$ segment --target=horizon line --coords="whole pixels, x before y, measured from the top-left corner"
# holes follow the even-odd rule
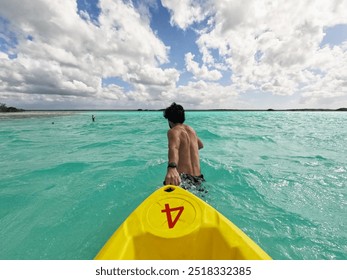
[[[317,108],[306,108],[298,109],[294,108],[282,109],[275,109],[271,108],[267,109],[232,109],[228,108],[220,109],[213,108],[215,109],[185,109],[185,111],[347,111],[347,107],[342,107],[340,108],[335,109]],[[165,110],[165,108],[157,109],[140,109],[142,108],[134,109],[93,109],[89,108],[91,109],[22,109],[20,110],[29,111],[62,111],[115,111],[140,111],[138,112],[145,111],[161,111]]]

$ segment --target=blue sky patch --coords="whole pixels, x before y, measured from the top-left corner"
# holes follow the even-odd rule
[[[159,0],[157,7],[150,9],[152,17],[150,25],[154,32],[156,32],[158,37],[162,40],[165,45],[170,47],[169,58],[170,61],[169,66],[174,67],[180,70],[185,69],[185,62],[184,58],[186,53],[191,52],[198,54],[200,53],[196,44],[197,34],[192,29],[188,29],[184,31],[175,26],[170,25],[170,15],[167,9],[163,7]]]
[[[336,45],[339,45],[345,41],[347,41],[347,24],[341,24],[330,27],[329,27],[324,30],[325,31],[325,35],[320,45],[322,47],[325,45],[330,45],[328,46],[332,47]]]
[[[16,35],[13,31],[10,30],[10,22],[4,18],[0,17],[0,51],[5,53],[12,57],[14,57],[15,49],[18,44],[18,41]]]
[[[132,85],[122,80],[121,78],[117,77],[108,77],[106,78],[102,78],[102,86],[105,87],[113,84],[121,87],[126,91],[130,91],[132,89]]]
[[[101,12],[101,10],[99,6],[99,0],[77,0],[77,3],[78,11],[80,15],[83,19],[85,19],[82,15],[84,14],[80,12],[86,12],[89,16],[92,22],[97,23],[98,23],[98,19]]]

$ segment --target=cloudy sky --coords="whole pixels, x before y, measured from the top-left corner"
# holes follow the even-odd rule
[[[233,109],[338,108],[347,106],[347,0],[304,0],[298,1],[276,0],[82,0],[0,0],[0,103],[27,109],[155,109],[166,107],[174,100],[189,109],[229,108]]]

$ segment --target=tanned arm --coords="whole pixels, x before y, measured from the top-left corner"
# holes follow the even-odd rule
[[[170,129],[167,134],[168,140],[168,159],[169,163],[173,162],[177,165],[179,161],[179,152],[180,140],[177,134],[177,132],[172,129]],[[180,185],[180,177],[178,172],[176,168],[169,168],[168,167],[167,172],[165,179],[165,184],[170,184],[178,186]]]

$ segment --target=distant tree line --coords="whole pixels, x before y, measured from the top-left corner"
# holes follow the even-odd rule
[[[18,109],[14,107],[7,107],[6,104],[2,103],[0,103],[0,112],[21,112],[25,110],[21,109]]]

